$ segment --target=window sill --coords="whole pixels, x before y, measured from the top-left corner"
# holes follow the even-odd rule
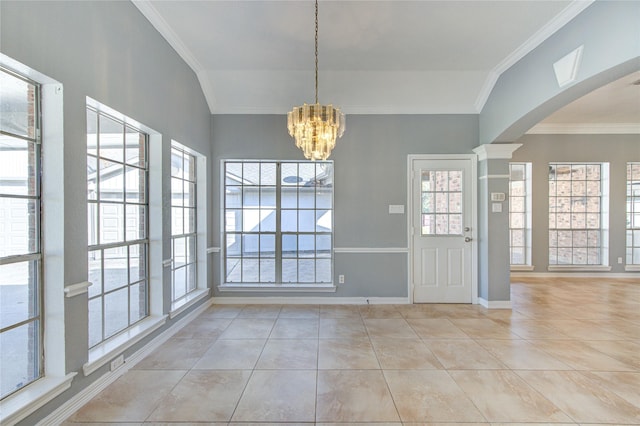
[[[532,265],[511,265],[510,267],[510,271],[519,272],[528,272],[533,271],[535,267]]]
[[[196,289],[183,298],[176,302],[172,303],[171,310],[169,314],[169,318],[172,319],[180,314],[190,307],[194,305],[199,301],[205,298],[209,295],[209,289]]]
[[[280,284],[261,284],[257,285],[253,283],[249,284],[233,283],[229,283],[218,286],[219,291],[224,292],[258,292],[262,291],[267,292],[335,292],[337,288],[332,284],[298,284],[294,283]]]
[[[74,372],[62,377],[56,377],[46,376],[34,382],[0,402],[0,410],[1,414],[0,419],[2,424],[15,424],[22,420],[50,401],[70,388],[72,380],[77,373]]]
[[[640,265],[625,265],[625,271],[628,272],[636,272],[640,271]]]
[[[610,266],[602,265],[548,265],[548,271],[555,272],[604,272],[611,271],[612,268]]]
[[[101,344],[89,350],[89,360],[83,367],[84,376],[88,376],[110,361],[125,350],[132,346],[159,328],[166,323],[167,315],[162,316],[150,316],[122,333],[113,337]]]

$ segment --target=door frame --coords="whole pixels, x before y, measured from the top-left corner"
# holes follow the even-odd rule
[[[471,236],[472,240],[471,255],[471,280],[472,304],[478,304],[478,241],[477,239],[480,234],[478,231],[478,193],[477,154],[409,154],[407,157],[407,204],[408,208],[407,221],[408,255],[408,304],[414,304],[414,248],[413,237],[414,231],[413,226],[415,213],[413,202],[413,182],[414,178],[413,167],[414,161],[427,160],[470,160],[471,170],[471,189],[470,187],[472,201],[470,210],[471,220]]]

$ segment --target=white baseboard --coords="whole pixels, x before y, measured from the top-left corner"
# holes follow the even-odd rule
[[[160,334],[146,345],[127,358],[122,366],[103,375],[68,400],[46,417],[36,424],[42,426],[57,424],[61,424],[88,402],[130,369],[187,325],[200,314],[210,307],[212,303],[212,298],[193,310],[177,321],[171,327]]]
[[[479,304],[484,307],[488,309],[512,309],[512,305],[511,301],[489,301],[483,298],[479,297],[478,300]]]
[[[409,297],[213,297],[213,304],[317,304],[321,305],[330,304],[355,304],[359,305],[374,304],[409,304]]]
[[[624,273],[596,272],[585,273],[575,272],[511,272],[511,278],[543,278],[560,277],[569,278],[573,277],[578,278],[631,278],[640,277],[640,273],[628,272]]]

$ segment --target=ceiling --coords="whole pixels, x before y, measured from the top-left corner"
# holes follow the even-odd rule
[[[551,133],[556,134],[568,133],[609,134],[615,133],[640,134],[640,71],[630,74],[591,92],[558,110],[528,131],[531,134]]]
[[[319,4],[319,102],[338,105],[347,114],[430,114],[479,113],[499,75],[590,5],[593,0],[472,0],[468,1],[398,0],[321,0]],[[198,77],[211,112],[215,114],[284,114],[294,106],[314,102],[314,2],[310,0],[204,1],[168,0],[131,0],[195,72]],[[630,86],[640,75],[631,75],[591,94],[549,117],[531,131],[541,133],[568,123],[636,123],[640,128],[640,86]]]

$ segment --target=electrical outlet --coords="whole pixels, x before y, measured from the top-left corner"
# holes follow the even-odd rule
[[[339,275],[338,279],[340,284],[344,284],[345,280],[345,276],[343,275]]]
[[[124,364],[124,355],[122,354],[118,356],[118,357],[111,361],[110,366],[110,370],[113,371],[118,368]]]
[[[624,263],[623,262],[623,258],[622,257],[618,257],[617,259],[617,263],[620,264]]]

